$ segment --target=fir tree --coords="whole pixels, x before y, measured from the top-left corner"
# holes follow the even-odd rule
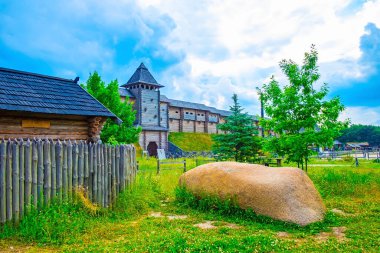
[[[225,134],[218,134],[213,137],[214,142],[213,151],[217,156],[219,160],[229,160],[233,159],[240,162],[250,161],[257,153],[260,147],[260,143],[259,138],[254,134],[257,134],[257,128],[253,124],[252,117],[242,111],[244,110],[239,104],[237,95],[235,93],[232,98],[233,100],[233,105],[229,108],[232,114],[226,118],[226,122],[217,125],[218,130],[223,131]]]

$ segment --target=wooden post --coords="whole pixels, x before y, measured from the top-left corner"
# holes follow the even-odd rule
[[[127,148],[127,169],[128,167],[127,174],[127,186],[130,187],[132,178],[133,170],[133,162],[131,154],[132,154],[132,149],[131,145],[128,145]]]
[[[98,198],[97,194],[98,186],[97,180],[98,172],[98,168],[97,161],[98,163],[97,152],[97,144],[94,144],[93,147],[93,179],[92,183],[93,195],[93,201],[96,202],[97,202]]]
[[[59,201],[61,202],[62,200],[62,183],[63,185],[62,176],[62,145],[60,141],[61,140],[58,140],[55,146],[56,162],[56,169],[57,173],[56,173],[57,191],[57,196]]]
[[[37,141],[35,138],[32,142],[32,199],[33,197],[32,203],[34,208],[38,207],[37,206],[38,200],[38,189],[37,187],[38,183],[37,178],[38,180],[37,174],[38,176],[38,153]]]
[[[89,143],[83,143],[84,151],[84,171],[83,184],[84,188],[88,190],[88,186],[89,170]]]
[[[78,146],[75,140],[73,146],[72,150],[72,154],[73,172],[73,187],[74,189],[78,187],[78,152]]]
[[[98,161],[99,163],[98,152],[98,144],[94,144],[94,167],[93,165],[94,171],[93,189],[93,198],[95,202],[100,203],[99,201],[98,190],[98,184],[99,168]]]
[[[85,186],[86,186],[88,190],[87,189],[88,194],[88,198],[93,201],[92,195],[93,187],[93,183],[92,185],[93,179],[93,171],[94,173],[93,166],[93,145],[91,142],[86,145],[88,148],[88,165],[87,172],[84,173],[87,174],[85,178]],[[86,153],[85,154],[86,156]]]
[[[112,178],[112,185],[111,189],[112,195],[112,202],[110,203],[114,204],[117,195],[116,194],[116,161],[116,157],[115,152],[117,148],[118,147],[113,146],[111,149],[111,154],[112,164],[111,162],[112,168],[112,174],[111,172]]]
[[[51,194],[51,161],[50,152],[51,154],[50,148],[50,144],[49,140],[45,139],[47,140],[43,141],[43,149],[44,169],[44,205],[47,206],[50,204]]]
[[[107,150],[108,148],[107,146],[109,145],[104,144],[103,147],[103,185],[103,198],[104,207],[107,207],[108,203],[108,154]]]
[[[79,186],[83,186],[84,184],[84,152],[83,141],[80,141],[78,146],[79,150],[78,162],[78,177],[79,179],[78,184]]]
[[[53,141],[51,139],[50,143],[50,147],[51,163],[51,179],[50,177],[51,183],[51,199],[54,200],[55,196],[56,198],[57,184],[57,179],[56,162],[55,145]]]
[[[25,206],[27,210],[30,206],[31,202],[31,191],[32,179],[31,160],[30,144],[31,144],[29,139],[28,139],[25,145],[25,189]]]
[[[23,140],[21,138],[19,143],[17,143],[19,151],[19,216],[20,218],[23,216],[24,212],[24,201],[25,177],[25,173],[24,152],[25,152]]]
[[[161,160],[157,159],[157,174],[161,173],[160,172],[160,161]]]
[[[129,158],[128,153],[129,155],[129,146],[127,145],[125,145],[125,171],[123,181],[124,179],[125,185],[125,189],[128,185],[129,173],[130,169]]]
[[[3,139],[0,145],[0,223],[5,223],[6,219],[6,175],[5,171],[6,167],[6,144],[4,139]]]
[[[12,185],[12,144],[10,138],[7,143],[7,147],[6,166],[6,205],[7,219],[8,221],[12,220],[13,216],[13,212],[12,207],[13,207],[12,200],[12,194],[13,192]]]
[[[12,179],[12,187],[13,191],[12,196],[12,201],[13,207],[12,205],[13,213],[13,218],[16,223],[18,223],[20,216],[20,206],[19,197],[20,191],[19,193],[20,188],[19,169],[19,152],[18,145],[17,141],[12,141],[12,154],[13,152],[12,161],[12,172],[13,170]]]
[[[101,184],[102,179],[101,158],[101,144],[97,144],[97,149],[96,147],[97,155],[97,189],[97,201],[101,207],[102,204],[102,200],[101,195],[102,191]]]
[[[119,193],[120,191],[120,146],[116,146],[116,153],[115,151],[116,159],[116,165],[115,163],[116,169],[115,167],[116,173],[116,192]]]
[[[100,149],[101,163],[101,197],[102,203],[101,201],[102,207],[105,207],[105,162],[104,145],[100,145]]]
[[[109,207],[112,203],[112,167],[112,156],[111,151],[112,147],[108,145],[107,150],[107,162],[108,166],[107,183],[108,181],[107,187],[107,191],[108,195],[107,197],[108,201],[107,202]]]
[[[63,157],[62,176],[62,191],[63,199],[66,201],[68,197],[68,155],[68,146],[65,140],[63,143]]]
[[[277,160],[277,167],[281,167],[281,160],[283,159],[280,158],[275,159]]]
[[[184,161],[184,172],[186,172],[186,168],[187,170],[186,165],[186,159],[184,159],[183,163]]]
[[[68,186],[68,196],[69,200],[72,200],[73,184],[73,166],[72,155],[73,149],[72,145],[71,140],[68,141],[67,156],[67,160],[68,170],[67,174]]]
[[[120,147],[120,165],[119,170],[120,168],[120,175],[119,173],[120,179],[120,191],[123,191],[125,188],[124,176],[125,172],[125,147],[126,146],[122,145]]]

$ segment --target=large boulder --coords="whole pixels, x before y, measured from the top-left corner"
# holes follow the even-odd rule
[[[312,182],[305,172],[299,169],[287,167],[275,168],[266,167],[261,165],[230,162],[218,162],[201,165],[183,174],[180,178],[180,185],[184,187],[195,195],[200,197],[205,196],[219,196],[222,200],[234,198],[239,206],[244,209],[251,209],[258,214],[268,216],[274,219],[295,223],[303,226],[324,219],[325,208],[320,195]]]

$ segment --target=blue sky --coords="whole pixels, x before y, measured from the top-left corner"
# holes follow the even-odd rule
[[[286,80],[279,70],[278,62],[284,58],[302,62],[303,53],[309,49],[311,44],[316,44],[320,57],[321,82],[328,82],[332,96],[340,96],[347,109],[341,118],[350,118],[353,123],[380,124],[380,1],[362,1],[338,0],[326,1],[314,0],[306,1],[298,0],[286,1],[286,6],[275,0],[261,1],[252,0],[216,1],[147,0],[137,1],[83,1],[77,0],[55,1],[12,1],[0,0],[0,67],[10,68],[69,78],[80,77],[83,83],[91,72],[98,71],[106,81],[118,79],[120,83],[126,82],[140,63],[144,62],[159,82],[166,86],[161,92],[169,97],[203,103],[227,110],[232,93],[237,93],[242,103],[250,114],[259,114],[259,105],[255,88],[268,80],[273,73],[281,83],[286,84]]]

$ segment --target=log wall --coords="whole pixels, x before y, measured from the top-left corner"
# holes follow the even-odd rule
[[[19,114],[15,115],[0,115],[0,139],[20,138],[24,139],[31,138],[29,139],[38,138],[45,138],[57,140],[58,139],[86,140],[97,141],[99,138],[100,133],[106,118],[98,117],[88,117],[74,116],[70,117],[66,116],[34,115],[27,115],[23,116]]]

